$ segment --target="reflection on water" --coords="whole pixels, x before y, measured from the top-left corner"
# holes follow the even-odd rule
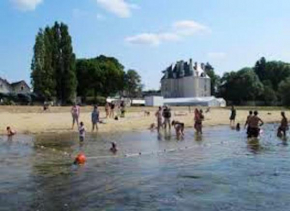
[[[210,210],[289,210],[290,196],[289,182],[290,176],[290,153],[287,141],[276,138],[276,125],[266,125],[260,140],[247,140],[244,129],[238,132],[225,126],[209,128],[205,128],[203,136],[197,135],[191,130],[186,130],[184,140],[176,140],[175,131],[167,132],[157,136],[156,133],[144,132],[87,135],[84,144],[79,143],[77,134],[55,135],[45,135],[33,137],[22,135],[15,136],[12,141],[8,141],[6,137],[1,137],[0,148],[1,173],[0,178],[0,210]],[[89,160],[82,166],[72,166],[73,159],[80,151],[84,152]],[[118,151],[116,155],[109,151],[112,141],[117,143]]]

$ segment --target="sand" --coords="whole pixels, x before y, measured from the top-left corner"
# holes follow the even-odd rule
[[[0,134],[6,134],[6,127],[10,126],[17,131],[17,133],[31,134],[50,133],[58,133],[77,132],[77,127],[73,131],[71,128],[72,120],[70,112],[70,107],[51,107],[49,111],[43,112],[42,107],[32,106],[0,106]],[[101,118],[106,124],[99,124],[99,132],[114,132],[147,130],[151,124],[156,121],[154,114],[157,108],[135,107],[127,108],[126,118],[121,118],[117,121],[112,119],[105,119],[105,115],[104,108],[100,108],[101,114]],[[229,125],[230,108],[212,108],[209,113],[205,113],[205,120],[203,124],[205,127],[219,125]],[[184,122],[187,128],[193,128],[193,107],[190,112],[188,107],[172,107],[172,119]],[[280,114],[281,110],[279,109],[274,110],[269,108],[259,111],[259,115],[266,123],[279,122],[281,118]],[[91,111],[92,107],[81,107],[81,114],[80,119],[83,121],[88,132],[91,132]],[[236,122],[244,125],[248,112],[248,110],[244,108],[238,108]],[[144,110],[150,111],[150,116],[144,116]]]

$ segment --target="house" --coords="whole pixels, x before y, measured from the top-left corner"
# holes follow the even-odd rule
[[[205,71],[205,66],[202,62],[200,65],[196,62],[195,62],[194,66],[191,58],[189,62],[181,61],[176,62],[163,71],[164,75],[161,80],[161,95],[165,98],[181,98],[204,97],[211,97],[211,80],[208,76]]]
[[[31,90],[27,83],[24,80],[13,83],[9,83],[7,80],[0,78],[0,93],[5,94],[27,94],[31,93]]]

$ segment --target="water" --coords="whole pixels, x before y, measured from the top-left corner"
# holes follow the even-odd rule
[[[12,141],[7,141],[7,137],[0,137],[0,210],[204,210],[208,211],[231,210],[259,210],[268,211],[289,210],[290,202],[290,190],[289,186],[290,176],[289,147],[286,141],[276,138],[275,134],[277,125],[266,125],[260,141],[248,141],[245,137],[245,131],[237,132],[224,126],[205,128],[203,138],[195,136],[192,131],[187,130],[184,140],[176,140],[175,135],[158,137],[156,133],[144,132],[105,134],[87,136],[85,144],[80,146],[77,134],[63,135],[49,135],[32,137],[24,135],[16,135]],[[77,167],[72,165],[73,159],[79,151],[83,151],[89,159],[84,166]],[[111,141],[117,142],[119,150],[116,156],[109,151]]]

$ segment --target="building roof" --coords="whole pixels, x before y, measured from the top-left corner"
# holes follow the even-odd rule
[[[29,88],[30,88],[27,83],[23,80],[9,84],[13,87],[16,86],[20,84],[23,84]]]
[[[189,62],[182,61],[184,60],[178,61],[175,64],[171,64],[166,70],[162,71],[164,74],[161,80],[166,79],[177,78],[181,78],[185,77],[190,76],[202,77],[209,78],[205,71],[205,66],[203,63],[199,64],[196,61],[193,65],[192,60],[191,58]]]

